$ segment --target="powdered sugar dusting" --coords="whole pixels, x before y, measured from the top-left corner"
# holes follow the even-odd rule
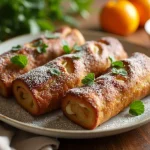
[[[38,134],[47,135],[51,137],[56,137],[77,138],[86,138],[99,137],[106,136],[123,132],[130,130],[139,126],[146,123],[146,122],[150,121],[150,96],[149,96],[143,99],[143,101],[145,106],[145,110],[144,114],[141,115],[136,117],[128,115],[128,112],[129,108],[124,109],[122,112],[105,123],[93,130],[86,130],[73,123],[67,119],[63,116],[61,111],[60,110],[42,115],[38,117],[34,117],[25,111],[16,103],[15,99],[6,99],[2,97],[0,97],[0,120],[12,125],[12,121],[10,120],[6,121],[5,116],[9,116],[8,117],[13,119],[19,121],[19,123],[24,123],[22,124],[27,125],[26,130],[30,132],[35,132]],[[138,51],[148,54],[146,55],[150,55],[149,51],[146,48],[135,45],[131,43],[125,42],[127,41],[122,41],[127,52],[130,54],[136,51]],[[24,38],[22,38],[18,40],[14,40],[11,42],[7,42],[7,44],[1,44],[1,47],[0,45],[2,51],[10,46],[10,47],[14,45],[14,43],[17,44],[22,41],[24,41],[22,43],[26,40],[31,38],[33,36],[29,36]],[[96,35],[92,35],[88,33],[85,33],[87,39],[91,40],[92,39],[97,39],[101,36],[100,33]],[[20,127],[23,130],[25,130],[23,126],[17,123],[12,126]],[[31,129],[27,126],[31,125]],[[41,129],[37,127],[41,127],[43,129]],[[55,131],[53,130],[56,129]]]
[[[23,74],[28,72],[32,69],[42,65],[55,58],[64,54],[64,52],[62,46],[62,40],[66,40],[67,41],[69,46],[72,48],[75,43],[79,44],[79,45],[84,43],[84,39],[81,33],[77,30],[72,29],[69,27],[63,27],[59,30],[60,38],[57,39],[47,38],[44,36],[43,36],[25,44],[19,50],[15,51],[8,51],[8,52],[1,55],[0,62],[0,71],[4,73],[2,74],[0,74],[0,80],[4,83],[6,92],[5,96],[8,96],[12,94],[9,89],[11,89],[12,85],[12,82],[18,77]],[[20,55],[18,54],[24,55],[27,57],[28,61],[27,65],[23,68],[21,68],[11,62],[11,58],[15,55]],[[35,46],[34,43],[39,41],[43,42],[41,43],[47,45],[46,52],[44,53],[39,53],[37,49],[38,46],[39,48],[39,45]],[[35,78],[32,80],[39,78],[37,82],[44,81],[47,79],[47,76],[44,77],[39,76]],[[41,72],[44,73],[45,73],[44,68],[41,68]],[[30,79],[25,78],[29,84]],[[33,81],[33,86],[35,85]],[[58,34],[58,31],[55,32]],[[32,85],[29,86],[32,87]]]

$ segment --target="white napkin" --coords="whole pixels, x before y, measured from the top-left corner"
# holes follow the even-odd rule
[[[18,130],[7,125],[1,122],[0,123],[0,150],[57,150],[59,146],[59,141],[56,139],[44,136],[40,136],[30,133],[19,130]]]

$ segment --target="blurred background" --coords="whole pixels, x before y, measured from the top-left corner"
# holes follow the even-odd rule
[[[106,32],[133,39],[132,38],[132,35],[137,33],[142,32],[143,36],[147,36],[145,32],[143,32],[145,23],[150,17],[150,0],[0,0],[0,41],[3,41],[21,34],[31,33],[34,34],[46,30],[53,30],[57,27],[65,24],[82,29],[86,29]],[[146,27],[150,29],[150,25]]]
[[[83,18],[87,18],[89,15],[89,9],[92,4],[93,0],[0,0],[0,40],[2,41],[14,36],[27,33],[36,33],[43,30],[54,30],[56,26],[63,24],[68,24],[72,26],[79,26],[79,22],[78,19],[74,19],[79,16]]]

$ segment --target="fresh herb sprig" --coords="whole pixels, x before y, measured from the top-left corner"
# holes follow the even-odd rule
[[[13,51],[17,51],[21,49],[23,47],[20,45],[16,45],[18,46],[13,46],[11,50]]]
[[[117,61],[113,58],[115,57],[109,57],[109,59],[111,62],[111,66],[114,67],[118,67],[123,68],[124,66],[122,61]]]
[[[72,49],[76,51],[82,51],[84,49],[82,47],[76,44],[75,43]]]
[[[14,55],[11,59],[11,62],[16,65],[22,68],[23,68],[27,65],[28,61],[27,56],[20,54],[15,56]]]
[[[123,68],[112,68],[112,73],[114,74],[118,74],[123,76],[127,76],[127,71]]]
[[[136,116],[140,115],[144,113],[145,109],[143,102],[139,100],[135,100],[137,101],[132,102],[130,105],[129,113],[132,115]]]
[[[44,41],[40,40],[39,40],[33,43],[33,47],[36,47],[37,51],[37,52],[41,54],[42,53],[46,53],[46,51],[47,47],[49,46],[42,42]]]
[[[70,54],[72,50],[71,49],[69,46],[68,42],[64,40],[62,42],[63,49],[66,54]]]
[[[123,76],[127,76],[127,72],[124,67],[124,65],[122,61],[114,61],[116,60],[112,57],[109,57],[109,59],[111,63],[112,69],[112,73],[114,74],[118,74]]]
[[[87,74],[84,78],[83,80],[82,78],[82,84],[86,85],[90,85],[89,86],[93,84],[95,79],[95,74],[94,73],[91,73]]]
[[[48,72],[49,72],[53,75],[58,76],[62,73],[61,72],[59,69],[53,68],[49,68]]]
[[[82,49],[82,47],[76,44],[74,44],[74,45],[71,49],[69,46],[68,42],[65,40],[63,40],[62,43],[63,49],[66,54],[69,54],[73,51],[81,51]]]
[[[54,30],[55,28],[55,24],[59,22],[60,23],[61,22],[72,25],[72,26],[76,26],[78,25],[78,21],[74,18],[74,15],[80,15],[85,18],[87,15],[88,17],[88,11],[92,4],[93,0],[83,0],[85,1],[77,0],[65,0],[67,1],[59,0],[16,0],[15,2],[10,0],[1,0],[0,3],[0,14],[4,14],[0,16],[0,27],[1,25],[0,32],[0,41],[2,41],[14,36],[27,33],[35,33],[46,30]],[[66,4],[68,5],[64,5],[64,3]],[[65,7],[68,6],[70,7]]]

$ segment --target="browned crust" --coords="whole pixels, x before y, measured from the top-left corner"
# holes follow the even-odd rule
[[[138,100],[150,94],[150,58],[143,54],[139,53],[135,53],[131,58],[122,61],[124,62],[125,68],[128,73],[129,74],[125,77],[124,77],[120,75],[114,75],[112,72],[111,68],[109,69],[107,73],[97,78],[95,82],[92,86],[87,86],[79,88],[75,88],[68,91],[65,97],[63,98],[62,103],[62,109],[64,113],[68,118],[76,123],[81,126],[88,129],[93,129],[117,114],[126,107],[134,100]],[[83,104],[88,107],[87,103],[96,107],[92,107],[92,112],[97,114],[99,114],[94,116],[96,121],[90,124],[91,125],[82,123],[77,119],[76,120],[70,115],[66,112],[67,103],[71,102],[75,97],[76,101],[76,102],[81,103],[81,99]],[[70,97],[70,99],[67,98]]]
[[[97,124],[97,118],[99,117],[99,113],[98,113],[97,109],[94,108],[97,106],[93,105],[95,103],[93,103],[89,100],[88,102],[87,100],[88,96],[87,95],[83,96],[81,95],[79,96],[73,93],[69,94],[71,93],[67,94],[62,102],[62,108],[64,115],[70,119],[70,120],[79,125],[87,129],[90,129],[95,127],[93,126]],[[66,110],[66,106],[70,103],[70,100],[75,103],[77,102],[86,106],[86,108],[87,106],[89,110],[93,110],[88,113],[90,113],[90,117],[89,115],[84,115],[85,118],[83,119],[82,117],[79,122],[77,119],[77,118],[76,114],[70,115],[68,114]],[[94,99],[94,98],[96,99],[95,95],[93,93],[91,96],[90,94],[90,99]],[[91,125],[90,123],[86,124],[83,122],[87,122],[90,119],[93,125],[92,124],[92,128]],[[82,114],[84,113],[83,111]]]
[[[81,81],[87,73],[91,72],[95,73],[96,76],[98,76],[106,70],[110,65],[110,63],[108,59],[109,56],[113,56],[117,59],[122,59],[127,57],[127,55],[123,49],[122,45],[117,40],[113,38],[108,38],[109,40],[109,45],[107,45],[103,43],[94,41],[88,42],[82,46],[82,51],[74,53],[74,54],[63,55],[63,56],[57,58],[43,66],[35,69],[17,78],[13,83],[14,86],[16,86],[17,82],[20,81],[25,83],[26,87],[26,89],[29,89],[34,96],[34,100],[32,101],[37,101],[37,106],[38,104],[39,108],[37,115],[42,114],[48,111],[54,110],[60,108],[61,98],[65,95],[66,91],[72,88],[79,86],[82,86]],[[62,75],[58,76],[53,76],[47,71],[51,68],[55,68],[60,70]],[[75,59],[76,54],[82,57],[78,59]],[[18,93],[14,93],[16,98]],[[113,44],[117,41],[119,43],[117,44]],[[119,52],[114,52],[114,49]],[[29,112],[32,114],[32,111]],[[104,39],[107,40],[107,38]]]
[[[62,48],[62,40],[66,40],[71,48],[76,42],[79,46],[80,45],[84,44],[84,38],[82,34],[76,29],[71,29],[70,27],[64,26],[57,30],[56,33],[60,33],[60,38],[56,39],[48,39],[44,36],[29,43],[24,44],[23,48],[20,50],[15,52],[11,51],[8,52],[1,55],[0,56],[0,72],[3,74],[0,74],[0,80],[2,84],[3,82],[3,91],[6,91],[2,93],[0,93],[3,96],[7,97],[11,95],[12,93],[12,81],[16,79],[18,76],[23,74],[29,71],[34,68],[42,65],[55,58],[64,54],[64,52]],[[18,54],[22,54],[27,56],[28,60],[28,65],[24,68],[23,69],[11,63],[10,58]],[[46,53],[40,54],[37,52],[36,48],[32,46],[33,43],[40,39],[44,42],[44,43],[48,45],[48,47]]]

